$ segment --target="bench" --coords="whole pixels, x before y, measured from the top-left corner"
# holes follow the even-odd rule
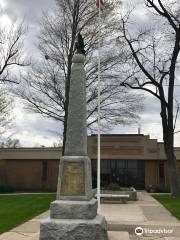
[[[116,201],[116,202],[120,200],[122,203],[127,203],[128,198],[129,200],[130,195],[128,194],[121,194],[123,195],[119,194],[100,194],[101,201],[104,202],[108,202],[109,199],[111,203],[113,200],[113,202]],[[97,194],[95,196],[97,199]]]

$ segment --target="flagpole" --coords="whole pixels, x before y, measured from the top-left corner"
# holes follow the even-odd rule
[[[101,18],[101,0],[99,0],[99,22],[98,39],[98,147],[97,145],[98,149],[97,154],[98,155],[97,172],[97,193],[98,207],[98,211],[99,215],[101,213],[100,202],[100,187],[101,183],[100,179],[100,175],[101,161],[100,162],[101,157],[101,153],[100,149],[101,139],[100,122],[100,96],[101,88],[100,90],[101,73],[101,68],[100,53],[100,49],[101,45],[100,36]]]

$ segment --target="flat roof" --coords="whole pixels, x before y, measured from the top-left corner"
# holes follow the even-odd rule
[[[101,136],[111,137],[115,137],[118,136],[116,137],[121,136],[147,136],[143,134],[101,134]],[[92,134],[87,137],[96,136],[97,136],[97,134]]]
[[[10,151],[8,150],[38,150],[36,151],[40,150],[44,150],[49,151],[49,150],[53,151],[62,150],[62,147],[16,147],[18,148],[12,147],[14,148],[8,147],[3,147],[5,148],[0,148],[0,152],[2,149],[2,151],[6,150]]]

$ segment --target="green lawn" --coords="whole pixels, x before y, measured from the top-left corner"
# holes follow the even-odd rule
[[[176,218],[180,220],[180,197],[173,197],[170,195],[153,195],[153,197],[157,200],[169,210],[173,216],[177,217]]]
[[[52,202],[55,198],[55,194],[30,194],[26,195],[8,195],[4,196],[0,195],[0,234],[9,230],[25,222],[49,209],[50,202]]]

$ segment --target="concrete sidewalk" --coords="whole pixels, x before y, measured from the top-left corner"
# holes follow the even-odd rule
[[[146,239],[149,240],[153,239],[160,240],[180,240],[180,222],[169,213],[164,207],[148,194],[145,192],[139,193],[139,201],[133,202],[129,202],[126,204],[102,204],[101,207],[102,214],[106,217],[108,224],[108,230],[114,232],[110,232],[111,238],[109,239],[120,240],[129,240],[127,239],[135,240],[140,238],[142,240]],[[47,218],[50,212],[47,212],[29,221],[24,224],[19,226],[4,234],[0,235],[0,240],[38,240],[39,232],[39,228],[41,219]],[[135,227],[142,227],[146,231],[161,230],[165,230],[170,232],[168,234],[158,233],[159,234],[149,233],[143,234],[143,236],[139,237],[135,235]],[[117,234],[119,230],[121,233]]]
[[[155,239],[159,239],[163,240],[168,239],[180,240],[180,221],[171,215],[169,211],[165,209],[162,205],[146,192],[141,192],[143,193],[139,193],[139,200],[136,202],[129,202],[128,204],[106,205],[102,205],[102,211],[106,218],[108,222],[108,226],[109,230],[114,231],[126,231],[130,234],[130,239],[149,239],[147,240]],[[144,231],[143,237],[135,235],[135,229],[140,226]],[[150,233],[158,230],[161,232],[165,230],[163,229],[167,230],[165,234],[161,233]]]

